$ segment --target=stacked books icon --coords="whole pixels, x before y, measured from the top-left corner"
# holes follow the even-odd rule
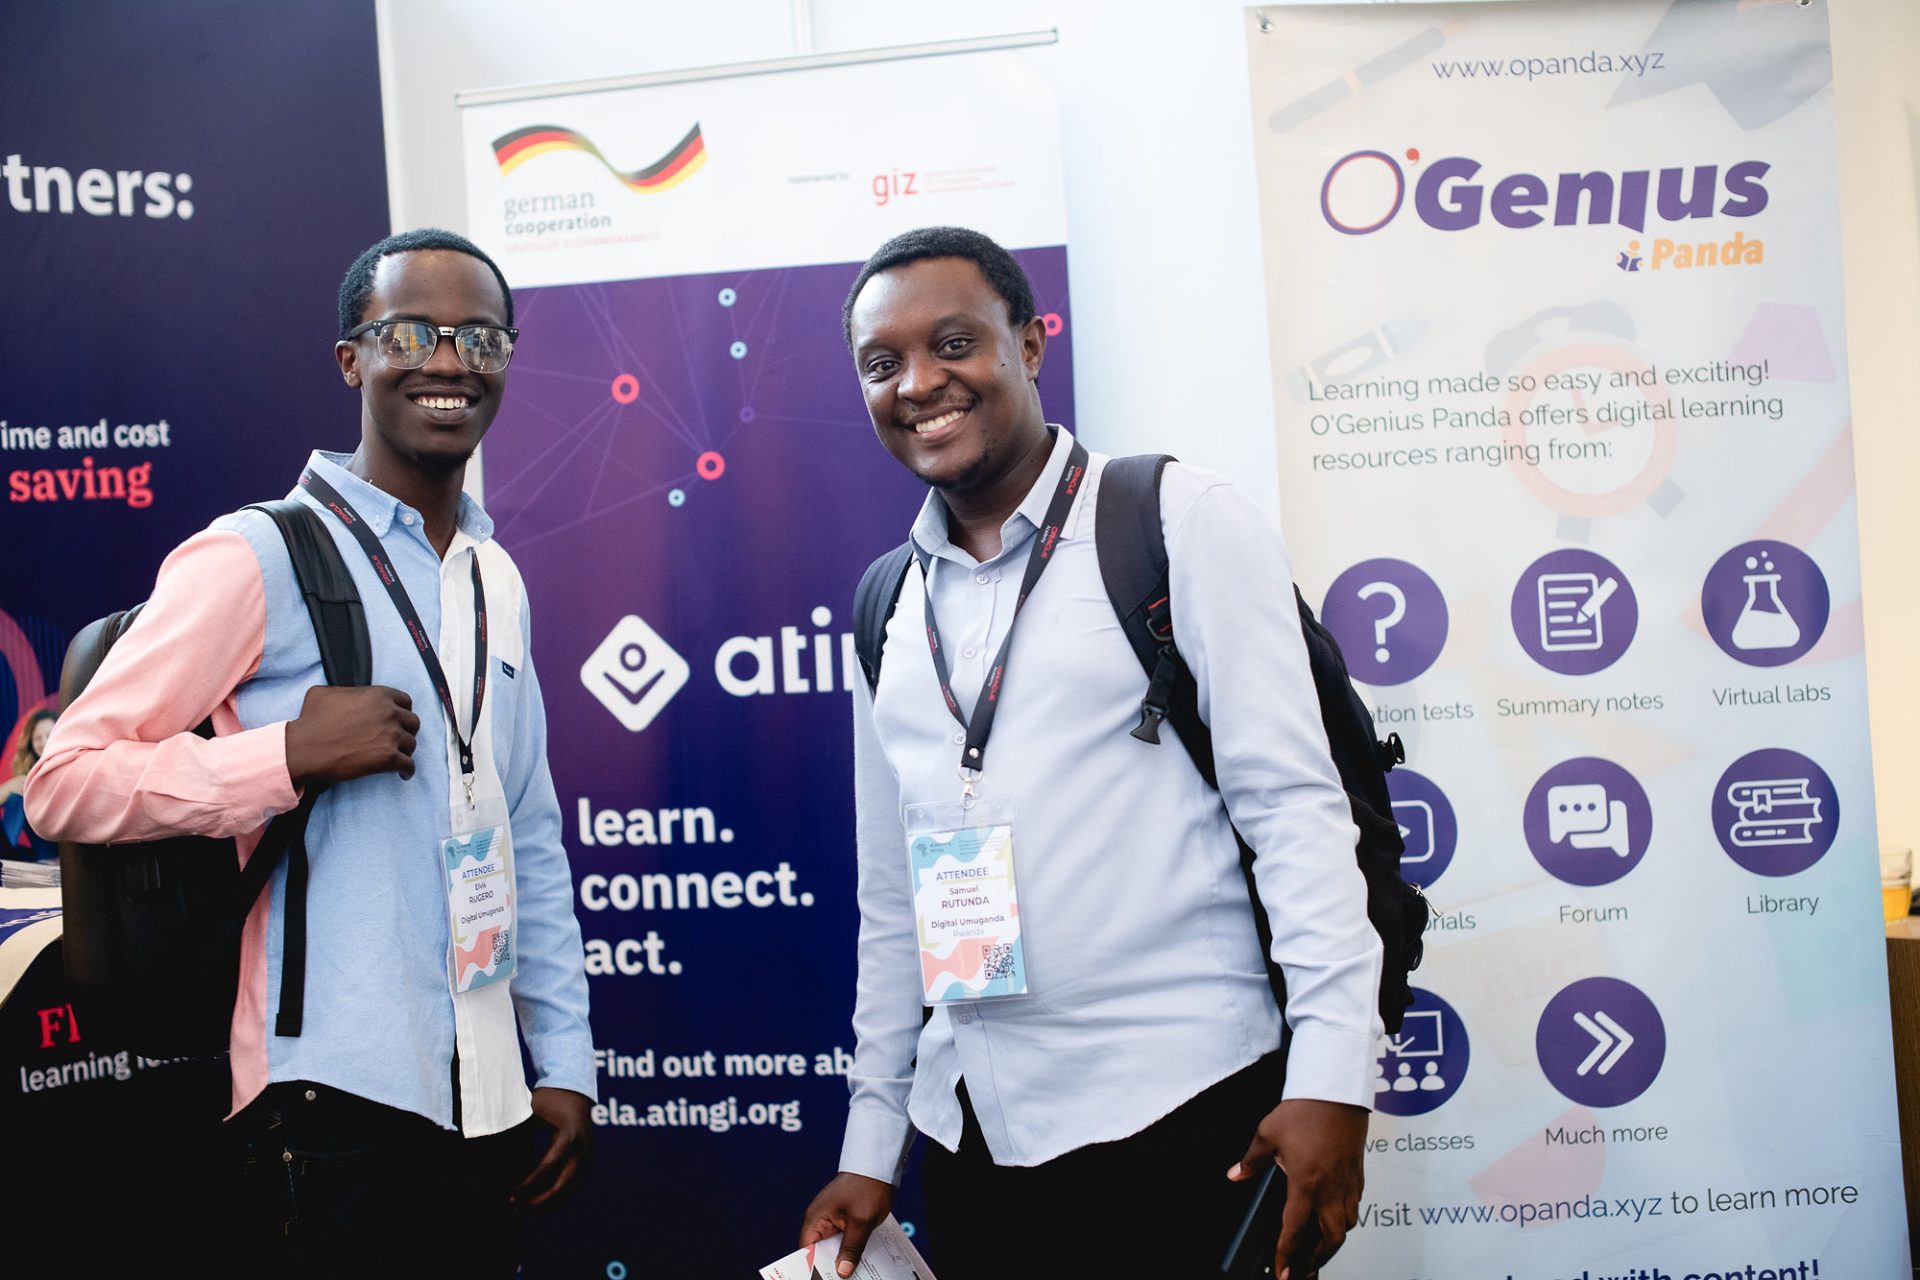
[[[1746,848],[1813,844],[1813,829],[1823,822],[1820,799],[1809,794],[1809,778],[1736,781],[1727,788],[1727,797],[1740,815],[1728,833],[1734,846]]]

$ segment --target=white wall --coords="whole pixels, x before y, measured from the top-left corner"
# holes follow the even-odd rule
[[[1920,5],[1910,0],[1835,0],[1831,8],[1843,246],[1869,690],[1876,794],[1882,846],[1920,847],[1920,665],[1920,535],[1916,531],[1916,481],[1920,481],[1920,411],[1916,411],[1916,375],[1920,375]]]
[[[958,6],[882,0],[813,0],[812,53],[1059,28],[1059,94],[1065,155],[1076,352],[1076,417],[1096,447],[1115,453],[1163,449],[1249,482],[1270,512],[1277,512],[1269,372],[1241,5],[1233,0],[975,0]],[[465,226],[459,126],[452,94],[464,89],[788,56],[797,50],[790,3],[759,0],[705,6],[570,0],[530,8],[500,0],[382,0],[383,58],[391,137],[399,135],[390,172],[397,225]],[[966,102],[952,103],[955,120],[964,123]],[[436,48],[431,58],[409,56],[415,47]],[[929,73],[927,92],[938,96],[938,74]]]
[[[1109,452],[1167,449],[1239,479],[1273,513],[1278,507],[1241,0],[980,0],[939,6],[917,0],[728,0],[704,5],[608,0],[379,0],[394,225],[465,227],[456,91],[1055,28],[1074,297],[1077,417],[1083,432]],[[1920,543],[1910,519],[1920,467],[1920,426],[1914,408],[1920,351],[1920,5],[1913,0],[1831,0],[1839,163],[1876,780],[1883,843],[1920,848],[1920,664]],[[967,103],[953,102],[954,119],[964,123]]]

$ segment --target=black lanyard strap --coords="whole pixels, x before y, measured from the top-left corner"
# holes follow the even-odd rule
[[[451,733],[457,743],[462,774],[468,781],[470,795],[475,768],[470,736],[463,736],[445,671],[394,565],[377,539],[354,508],[325,480],[309,467],[299,480],[352,534],[370,560],[378,578],[386,588],[421,657],[428,676],[442,704]],[[487,680],[487,619],[482,576],[476,549],[471,557],[475,618],[475,662],[469,735],[477,733]]]
[[[984,767],[985,753],[1005,675],[1014,628],[1020,612],[1058,544],[1061,530],[1086,475],[1089,454],[1076,439],[1028,558],[1008,631],[983,682],[971,719],[963,714],[952,687],[949,667],[940,638],[932,600],[930,555],[915,543],[914,552],[922,569],[926,632],[939,685],[948,710],[967,733],[960,763],[963,778],[977,775]]]

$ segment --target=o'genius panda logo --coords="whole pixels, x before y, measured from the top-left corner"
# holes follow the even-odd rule
[[[1469,156],[1449,155],[1422,166],[1410,184],[1407,168],[1422,165],[1419,149],[1409,147],[1399,158],[1380,149],[1357,150],[1339,158],[1327,171],[1319,192],[1320,213],[1331,229],[1348,236],[1372,235],[1395,221],[1409,201],[1419,223],[1438,231],[1461,231],[1481,226],[1488,219],[1504,229],[1616,224],[1644,233],[1650,216],[1669,224],[1716,217],[1750,218],[1764,211],[1770,195],[1763,181],[1772,167],[1767,161],[1744,160],[1722,168],[1716,164],[1653,169],[1568,171],[1548,176],[1519,171],[1490,179],[1482,177],[1483,162]],[[1713,265],[1747,265],[1764,261],[1764,243],[1737,230],[1731,240],[1696,243],[1658,236],[1644,255],[1636,238],[1614,262],[1622,271]]]

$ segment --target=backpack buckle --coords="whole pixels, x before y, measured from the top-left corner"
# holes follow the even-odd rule
[[[1140,723],[1129,733],[1132,738],[1151,744],[1159,745],[1159,726],[1168,714],[1168,708],[1154,704],[1150,698],[1142,701]]]
[[[1180,665],[1176,649],[1170,641],[1162,644],[1149,684],[1141,704],[1141,721],[1131,732],[1130,736],[1144,742],[1157,745],[1160,741],[1159,726],[1170,714],[1170,693]]]

